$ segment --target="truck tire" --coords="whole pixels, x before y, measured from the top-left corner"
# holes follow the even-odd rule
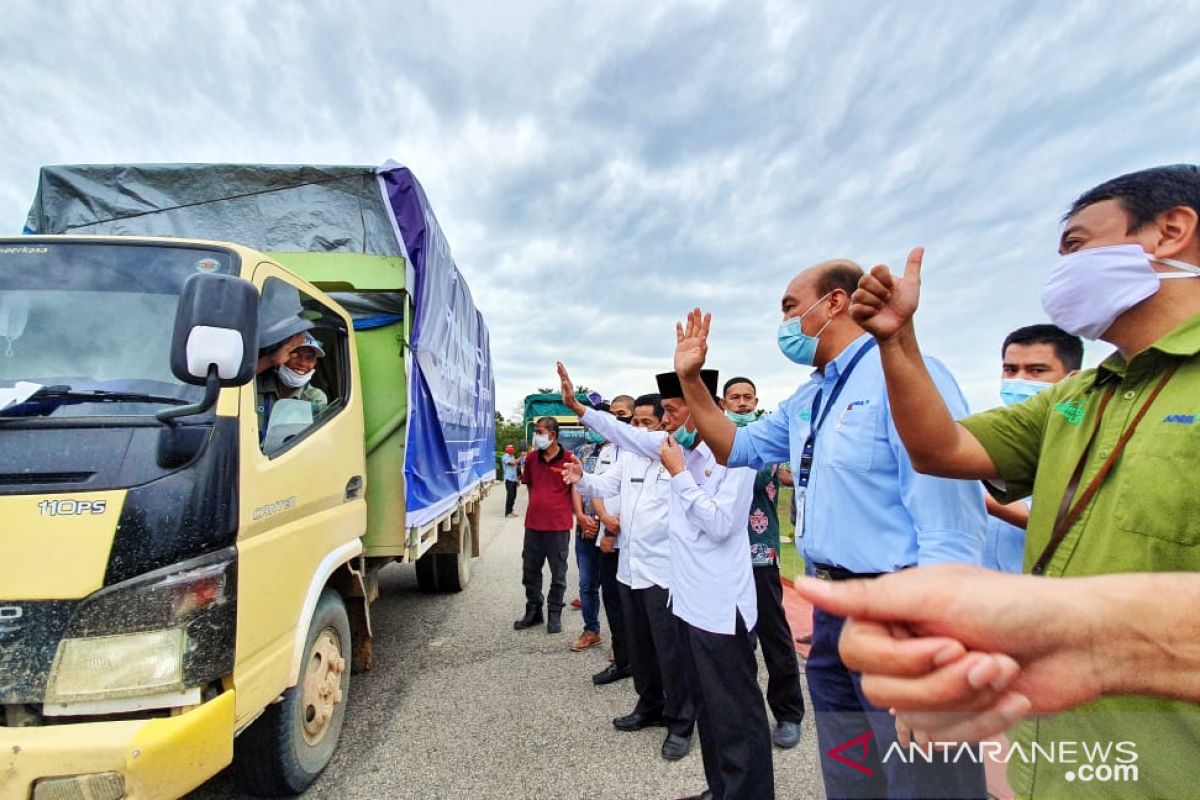
[[[423,593],[433,593],[438,591],[438,571],[436,565],[437,554],[428,552],[415,562],[416,575],[419,591]]]
[[[438,589],[443,592],[460,592],[469,584],[471,560],[473,551],[472,535],[473,531],[469,520],[465,514],[461,518],[459,537],[460,549],[458,553],[445,553],[437,555],[436,568]]]
[[[296,795],[308,788],[328,764],[337,746],[344,719],[350,679],[351,636],[349,619],[341,595],[327,588],[318,601],[308,633],[298,684],[284,692],[282,700],[268,706],[261,716],[235,740],[234,769],[239,788],[245,793],[267,797]]]

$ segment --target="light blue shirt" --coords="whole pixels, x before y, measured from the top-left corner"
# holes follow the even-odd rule
[[[989,515],[983,551],[983,566],[990,569],[1017,574],[1022,574],[1026,533],[1024,529]]]
[[[503,474],[505,482],[510,481],[515,482],[518,480],[517,473],[517,459],[512,455],[505,453],[502,457]]]
[[[916,473],[892,421],[878,348],[871,348],[854,368],[816,437],[811,477],[804,498],[804,526],[796,544],[807,562],[838,567],[861,573],[891,572],[910,566],[952,562],[980,564],[987,517],[980,482],[937,478]],[[795,475],[809,431],[812,402],[817,391],[823,388],[822,403],[827,403],[839,376],[860,348],[868,344],[870,336],[864,334],[787,399],[776,412],[737,430],[728,465],[758,468],[778,462],[791,462]],[[968,414],[967,404],[955,380],[939,361],[926,357],[926,364],[951,413],[957,418]]]

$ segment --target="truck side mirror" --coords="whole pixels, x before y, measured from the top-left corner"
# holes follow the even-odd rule
[[[211,367],[215,367],[220,387],[242,386],[254,379],[257,360],[258,316],[258,292],[250,281],[228,275],[195,273],[186,280],[179,298],[174,326],[170,357],[172,373],[181,381],[193,385],[207,385]]]
[[[176,419],[206,412],[215,405],[220,388],[243,386],[254,379],[257,361],[258,313],[258,293],[252,283],[240,278],[219,274],[195,273],[185,281],[179,298],[171,343],[170,364],[173,374],[183,383],[206,386],[204,398],[198,404],[161,409],[154,415],[160,421],[174,427]]]

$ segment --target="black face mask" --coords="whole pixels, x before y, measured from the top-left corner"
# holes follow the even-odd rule
[[[630,424],[632,420],[632,417],[625,417],[617,416],[616,418],[620,423]]]

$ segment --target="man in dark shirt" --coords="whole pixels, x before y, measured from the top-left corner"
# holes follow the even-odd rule
[[[570,531],[574,517],[572,503],[572,488],[563,482],[562,473],[565,465],[577,459],[558,444],[558,423],[553,417],[542,417],[535,422],[533,441],[534,451],[526,461],[522,482],[528,486],[529,498],[525,521],[525,535],[522,555],[523,577],[527,600],[525,615],[513,624],[514,629],[519,630],[535,626],[543,621],[542,566],[549,561],[551,577],[550,588],[546,601],[547,607],[546,625],[548,633],[561,633],[561,614],[564,602]]]

